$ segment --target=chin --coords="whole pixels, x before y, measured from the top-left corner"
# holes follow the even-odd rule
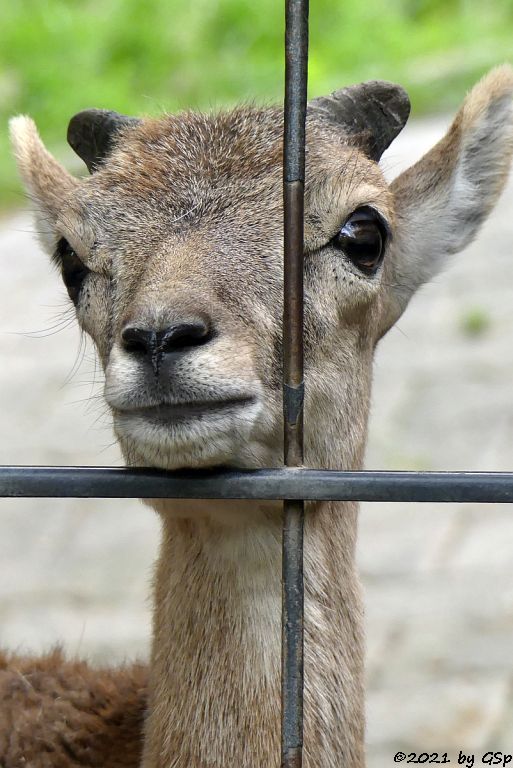
[[[114,413],[114,430],[128,466],[144,466],[169,470],[208,468],[227,466],[252,469],[277,464],[270,447],[272,440],[264,436],[269,425],[263,416],[261,407],[253,406],[242,414],[204,419],[192,419],[175,422],[148,420],[145,416],[119,413]]]

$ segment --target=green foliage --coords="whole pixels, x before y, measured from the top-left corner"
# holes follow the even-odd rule
[[[475,338],[483,335],[489,330],[491,323],[491,319],[488,313],[483,309],[475,307],[475,308],[470,309],[462,316],[460,324],[463,334],[471,338]]]
[[[18,190],[3,128],[9,115],[24,112],[34,116],[46,143],[61,146],[70,115],[88,106],[111,108],[127,113],[152,114],[189,107],[206,109],[245,100],[281,100],[283,79],[283,3],[279,0],[144,0],[14,0],[3,4],[0,31],[0,197],[11,200]],[[310,92],[314,96],[345,84],[371,78],[395,79],[409,89],[416,114],[454,107],[465,91],[487,68],[509,58],[513,25],[513,2],[507,0],[376,0],[311,0]]]

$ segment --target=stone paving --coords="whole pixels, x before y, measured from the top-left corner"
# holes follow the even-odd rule
[[[455,764],[459,750],[476,755],[476,766],[486,749],[513,751],[513,510],[506,506],[438,505],[364,505],[361,517],[359,560],[366,593],[368,650],[368,751],[370,768],[391,767],[396,751],[447,752]],[[368,468],[509,470],[513,469],[513,351],[510,338],[513,325],[513,188],[512,184],[478,240],[431,285],[422,290],[397,327],[391,331],[378,350],[367,464]],[[108,661],[147,656],[149,632],[148,584],[158,537],[158,520],[138,502],[107,501],[0,500],[0,645],[37,652],[60,641],[70,653]],[[98,394],[101,382],[89,347],[79,352],[79,336],[72,325],[56,332],[66,304],[61,284],[34,243],[28,214],[22,213],[0,221],[0,463],[81,464],[114,464],[120,461]],[[441,136],[442,120],[412,125],[389,152],[384,164],[391,176]]]

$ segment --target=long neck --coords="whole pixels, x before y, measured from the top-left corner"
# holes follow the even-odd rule
[[[281,518],[279,505],[240,502],[202,502],[193,515],[190,506],[161,505],[163,537],[155,579],[155,616],[150,698],[143,768],[278,768],[280,761]],[[356,520],[356,509],[350,505],[308,504],[305,532],[305,636],[305,768],[338,768],[344,755],[349,768],[363,767],[362,659],[359,593],[353,567]]]

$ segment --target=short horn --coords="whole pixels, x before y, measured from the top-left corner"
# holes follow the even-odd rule
[[[100,166],[112,150],[118,133],[124,129],[137,125],[140,121],[139,119],[122,115],[113,111],[94,109],[90,109],[79,112],[71,119],[68,127],[67,138],[69,144],[87,166],[91,174]]]
[[[309,102],[308,108],[309,113],[338,126],[355,140],[362,150],[371,158],[377,161],[400,132],[406,123],[410,113],[410,100],[404,89],[397,85],[384,81],[369,81],[336,91],[329,96],[316,98]]]

